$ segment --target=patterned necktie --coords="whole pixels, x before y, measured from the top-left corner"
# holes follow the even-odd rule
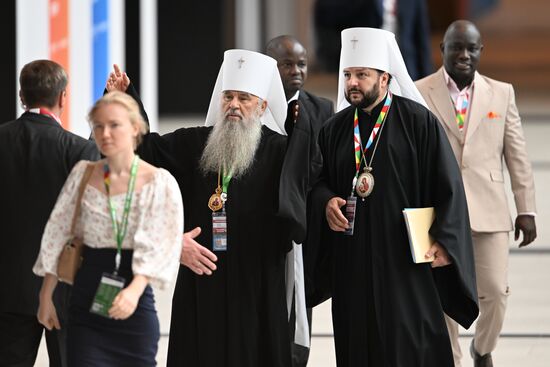
[[[467,113],[469,101],[468,100],[468,94],[467,92],[463,92],[458,95],[455,107],[456,113],[456,120],[459,131],[463,131],[465,121]]]

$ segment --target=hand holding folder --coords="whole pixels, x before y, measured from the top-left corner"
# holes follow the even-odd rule
[[[426,259],[425,255],[430,249],[434,242],[433,238],[428,234],[435,217],[434,207],[429,207],[427,208],[404,208],[403,213],[408,232],[409,240],[413,261],[416,263],[434,262],[434,255]]]

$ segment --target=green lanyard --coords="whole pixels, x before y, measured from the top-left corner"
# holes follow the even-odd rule
[[[139,155],[135,155],[132,164],[130,174],[131,174],[128,185],[124,206],[124,210],[121,222],[118,222],[116,216],[116,211],[111,200],[110,193],[110,170],[107,163],[104,164],[104,183],[108,198],[108,204],[113,226],[113,230],[117,244],[117,253],[115,259],[115,269],[114,274],[117,275],[119,268],[121,259],[122,243],[126,234],[127,230],[130,207],[133,195],[137,173],[139,159]]]
[[[220,197],[225,207],[225,202],[227,201],[228,193],[228,187],[232,177],[232,172],[230,172],[227,175],[223,174],[222,179],[222,192]]]

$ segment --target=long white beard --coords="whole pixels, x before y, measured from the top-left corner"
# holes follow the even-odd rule
[[[206,145],[199,163],[201,169],[205,174],[210,172],[217,173],[221,170],[228,169],[234,178],[241,176],[246,173],[253,163],[256,151],[260,141],[262,132],[260,118],[260,109],[257,109],[250,118],[237,121],[229,121],[225,115],[222,121],[216,124],[208,138]]]

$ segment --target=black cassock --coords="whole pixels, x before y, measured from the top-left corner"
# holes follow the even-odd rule
[[[459,169],[445,134],[434,115],[420,105],[410,100],[395,95],[386,120],[372,165],[375,182],[373,193],[364,200],[358,199],[354,236],[349,236],[331,231],[325,224],[322,230],[327,231],[325,249],[330,253],[332,272],[332,308],[337,360],[338,366],[403,367],[440,367],[453,366],[453,358],[442,309],[465,327],[469,327],[478,314],[471,236],[465,196]],[[338,196],[345,199],[350,195],[355,169],[353,138],[354,107],[348,107],[329,120],[320,132],[319,143],[324,162],[321,178],[313,193],[314,199],[324,207],[331,197]],[[452,259],[453,265],[434,269],[428,264],[414,264],[412,258],[402,212],[404,208],[431,207],[435,207],[436,219],[430,231],[436,241],[446,248]],[[365,144],[383,103],[373,109],[372,117],[361,111],[359,117],[363,144]],[[369,161],[374,147],[374,143],[366,154]]]
[[[226,206],[228,231],[228,251],[215,252],[218,258],[216,271],[210,276],[198,276],[185,266],[180,266],[173,302],[168,357],[168,366],[210,367],[256,367],[260,366],[287,367],[291,364],[285,289],[285,256],[291,248],[291,239],[302,241],[305,234],[305,200],[308,188],[309,137],[307,129],[296,132],[287,147],[287,139],[263,126],[261,139],[252,167],[244,176],[231,179]],[[203,230],[196,240],[212,251],[212,212],[208,207],[208,201],[218,184],[218,174],[203,175],[198,166],[211,126],[177,130],[167,135],[147,134],[139,150],[140,155],[150,163],[168,169],[178,181],[182,194],[184,206],[185,232],[199,226]],[[290,156],[305,156],[303,160],[284,160]]]

